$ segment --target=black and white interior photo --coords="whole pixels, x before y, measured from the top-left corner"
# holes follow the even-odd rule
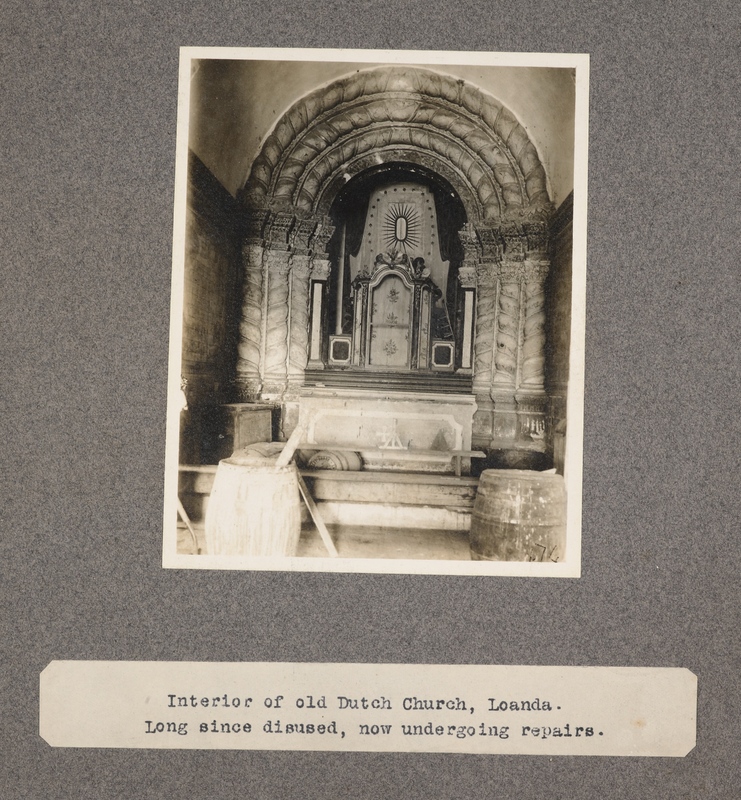
[[[181,52],[165,513],[164,566],[183,567],[575,576],[579,575],[586,205],[587,56],[357,51],[288,51],[185,48]]]

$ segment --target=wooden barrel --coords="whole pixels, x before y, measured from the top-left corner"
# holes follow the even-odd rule
[[[554,473],[509,469],[484,470],[481,476],[471,520],[470,545],[472,560],[548,562],[563,561],[565,554],[566,532],[566,495],[563,476]]]
[[[296,555],[301,525],[300,502],[296,464],[276,468],[274,459],[239,458],[234,456],[219,462],[205,518],[205,536],[208,555],[260,556],[292,556]]]

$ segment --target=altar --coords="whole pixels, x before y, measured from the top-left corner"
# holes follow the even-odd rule
[[[334,388],[303,389],[299,397],[299,425],[305,430],[304,443],[313,451],[349,450],[358,453],[364,470],[447,473],[469,473],[470,467],[472,427],[476,404],[474,395],[412,392],[353,390]]]

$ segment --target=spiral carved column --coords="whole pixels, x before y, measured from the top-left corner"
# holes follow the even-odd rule
[[[520,285],[521,267],[519,263],[511,264],[503,263],[500,268],[494,362],[495,372],[492,384],[499,389],[506,388],[515,390],[517,377],[517,366],[519,334],[520,296]]]
[[[478,292],[474,352],[474,365],[473,388],[475,394],[488,396],[491,383],[493,361],[496,302],[496,279],[493,264],[485,263],[479,265],[477,272],[477,288]]]
[[[241,399],[246,400],[256,400],[262,388],[261,369],[262,312],[263,290],[263,271],[262,267],[263,251],[262,243],[256,242],[247,242],[242,247],[243,271],[242,296],[242,313],[239,329],[237,376]]]
[[[548,272],[549,265],[547,261],[525,263],[526,277],[524,285],[524,312],[522,357],[520,375],[520,388],[529,391],[543,391],[545,380],[545,300],[544,285]]]
[[[267,285],[267,312],[266,317],[263,395],[282,396],[285,391],[287,382],[289,295],[290,253],[286,250],[267,250],[264,255],[264,261]]]
[[[291,259],[291,290],[290,335],[288,373],[290,382],[300,384],[303,380],[308,358],[309,330],[309,294],[310,256],[302,254],[294,254]]]

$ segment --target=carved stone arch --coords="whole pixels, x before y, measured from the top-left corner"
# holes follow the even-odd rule
[[[363,110],[375,122],[352,129],[328,144],[324,135],[319,140],[311,133],[289,147],[289,156],[279,165],[281,172],[272,189],[272,201],[308,212],[316,202],[315,189],[332,170],[342,168],[343,164],[356,156],[396,147],[414,148],[440,158],[454,167],[461,179],[474,187],[483,219],[499,218],[508,206],[521,208],[526,189],[524,180],[519,176],[514,158],[491,136],[487,136],[472,122],[451,113],[449,109],[433,109],[428,105],[423,114],[411,103],[403,101],[404,109],[412,108],[414,112],[394,113],[400,109],[394,104],[398,99],[374,100]]]
[[[361,155],[337,167],[325,178],[317,189],[315,201],[315,214],[328,215],[331,207],[338,193],[350,179],[382,163],[406,163],[423,167],[445,179],[457,193],[464,207],[473,219],[484,219],[484,213],[473,185],[445,158],[429,151],[411,147],[392,146]]]
[[[300,99],[284,114],[265,141],[244,188],[246,204],[259,208],[292,209],[306,216],[326,206],[326,186],[335,184],[336,171],[344,164],[364,155],[380,154],[387,148],[415,153],[415,163],[427,153],[439,163],[446,160],[458,177],[452,183],[471,187],[460,194],[467,196],[467,212],[471,221],[494,221],[531,207],[550,207],[545,173],[536,150],[526,132],[511,112],[493,97],[464,81],[417,67],[397,66],[368,69],[338,80]]]

